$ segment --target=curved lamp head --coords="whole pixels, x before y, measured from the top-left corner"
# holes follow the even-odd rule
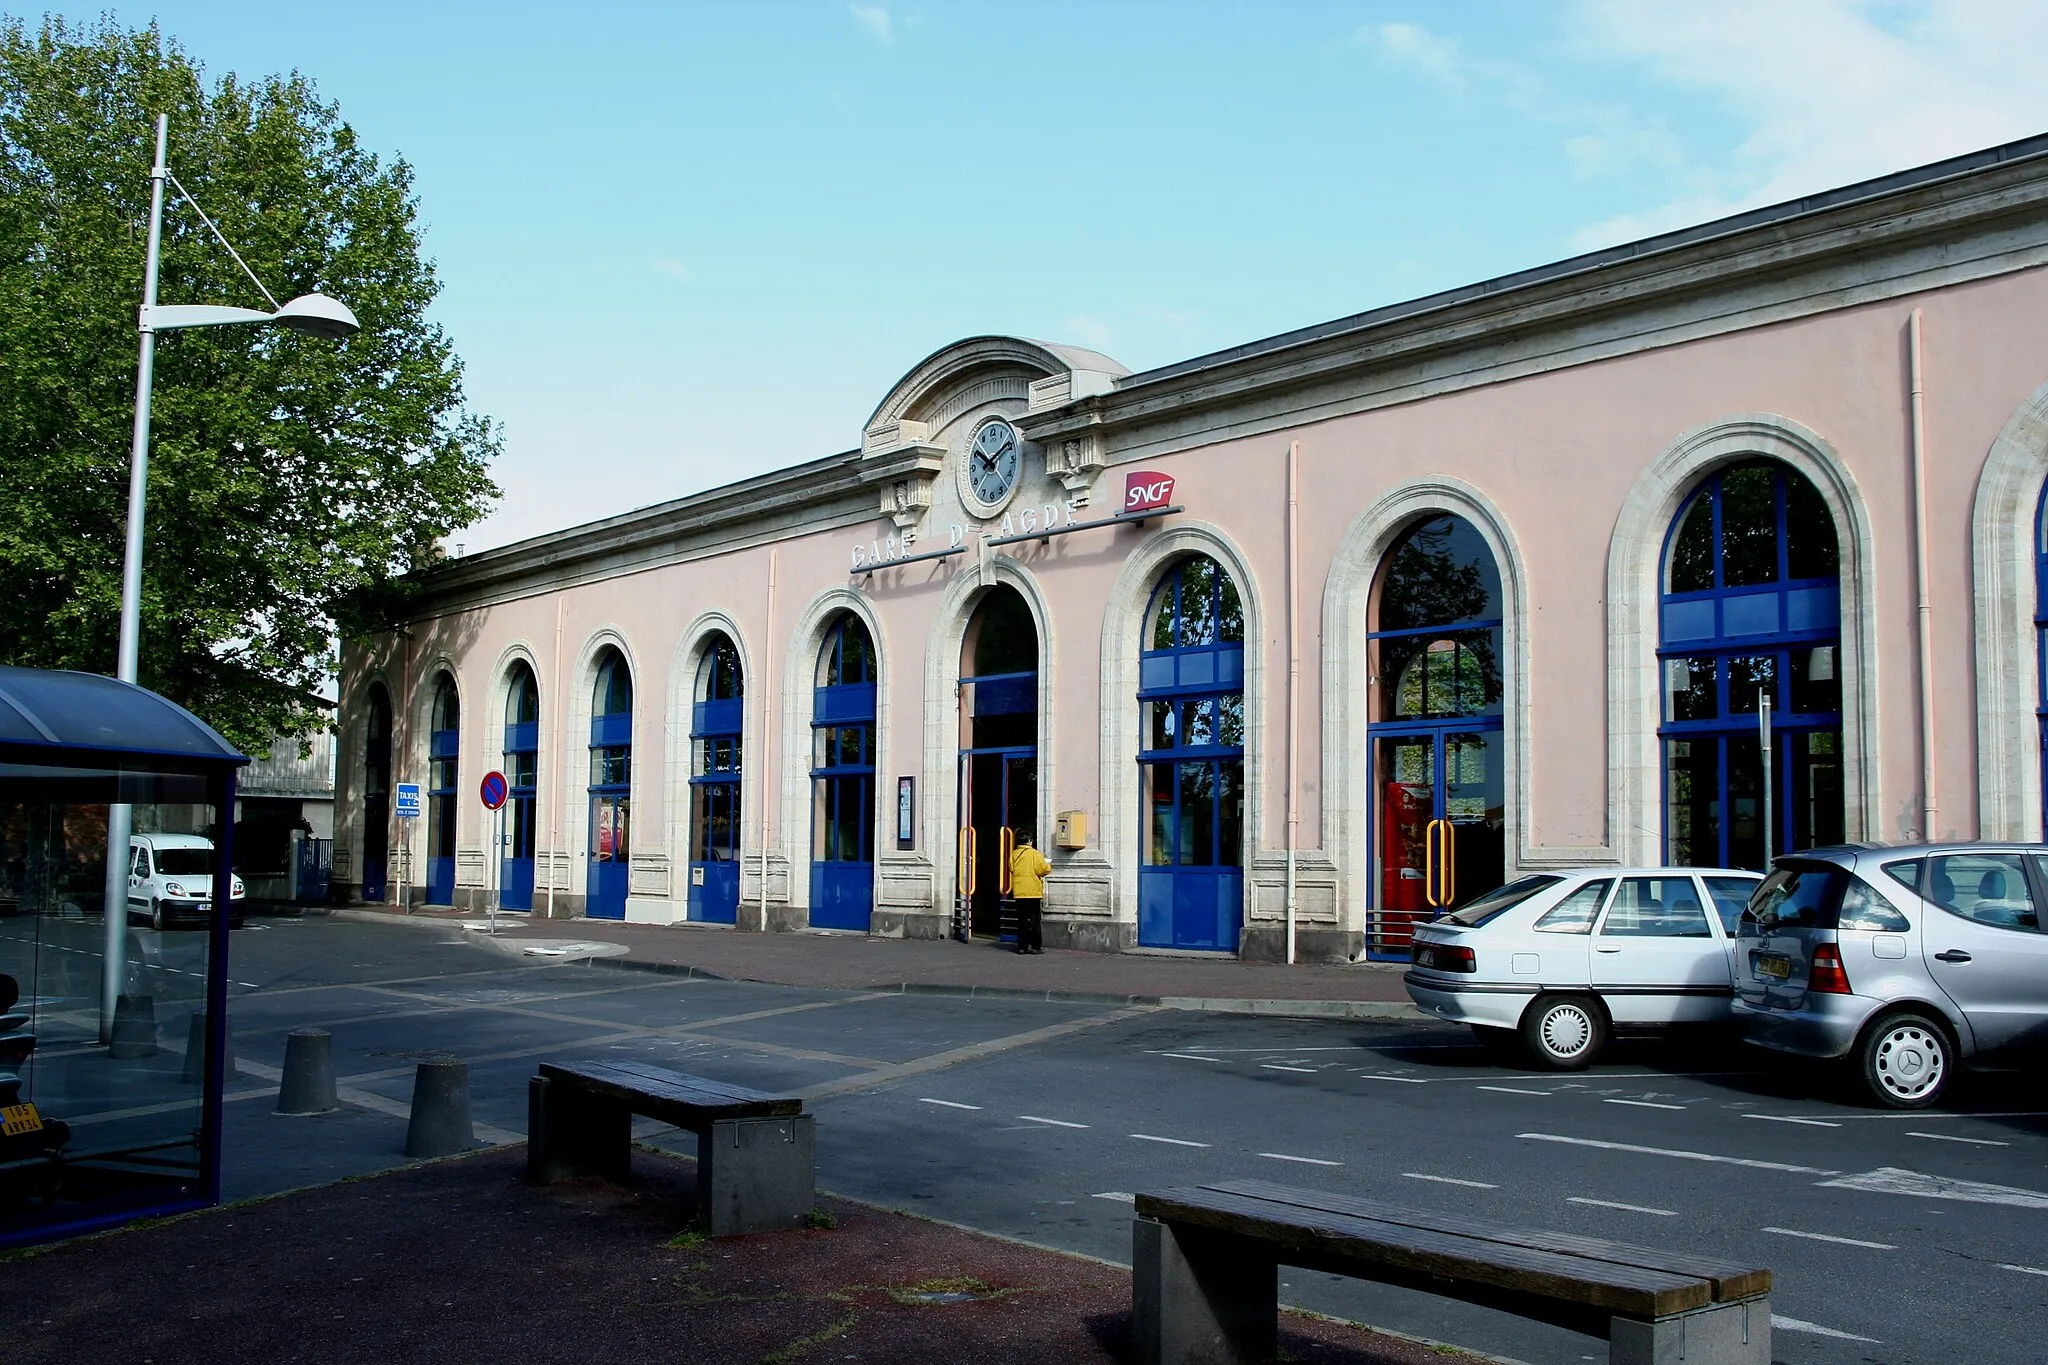
[[[360,331],[360,324],[351,310],[339,301],[318,292],[296,297],[278,308],[272,316],[273,320],[298,332],[328,338],[344,338]]]

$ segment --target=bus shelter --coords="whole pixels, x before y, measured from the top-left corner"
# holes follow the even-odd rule
[[[91,674],[0,667],[0,1247],[66,1236],[136,1218],[203,1207],[218,1200],[232,850],[230,844],[238,769],[249,761],[216,732],[177,704],[130,684]],[[126,806],[132,835],[109,877],[109,815]],[[185,926],[159,913],[167,907],[188,911]]]

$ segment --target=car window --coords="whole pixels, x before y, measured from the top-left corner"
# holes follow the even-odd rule
[[[1712,934],[1693,878],[1687,877],[1631,877],[1622,880],[1599,931],[1604,936],[1711,938]]]
[[[2001,853],[1963,853],[1930,858],[1925,896],[1948,911],[1995,927],[2034,930],[2040,927],[2020,855]]]
[[[1832,927],[1828,921],[1839,883],[1846,876],[1840,868],[1826,864],[1796,864],[1777,868],[1763,881],[1750,900],[1748,911],[1762,929],[1781,929]]]
[[[1604,878],[1589,882],[1573,891],[1540,917],[1533,926],[1534,930],[1547,933],[1588,934],[1613,881]]]
[[[169,848],[158,850],[156,860],[160,876],[202,876],[211,872],[212,850],[205,848]]]
[[[1882,870],[1900,884],[1917,894],[1919,889],[1921,875],[1924,864],[1923,859],[1911,859],[1885,863]]]
[[[1703,879],[1727,935],[1732,938],[1736,935],[1740,918],[1750,898],[1758,886],[1758,881],[1748,878],[1722,877],[1707,877]]]
[[[1445,917],[1449,921],[1467,927],[1478,927],[1562,880],[1559,876],[1546,874],[1521,878],[1496,889]]]
[[[1853,875],[1845,885],[1839,911],[1838,928],[1844,930],[1868,930],[1886,932],[1904,932],[1910,928],[1910,921],[1877,890]]]

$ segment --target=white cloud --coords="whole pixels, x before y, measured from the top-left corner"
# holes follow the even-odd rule
[[[1636,0],[1579,0],[1572,20],[1582,54],[1641,68],[1659,81],[1709,98],[1740,123],[1742,138],[1724,159],[1683,166],[1685,189],[1669,202],[1593,225],[1577,235],[1581,248],[1609,244],[1881,175],[2048,130],[2048,82],[2041,81],[2037,56],[2048,44],[2048,8],[2033,0],[1722,0],[1710,5],[1645,5]],[[1597,163],[1601,152],[1588,146],[1573,155]]]
[[[1078,314],[1067,317],[1062,324],[1064,336],[1095,350],[1106,352],[1112,338],[1111,328],[1105,321],[1092,315]]]
[[[1457,89],[1465,88],[1467,78],[1456,40],[1434,34],[1418,25],[1402,22],[1392,22],[1360,29],[1356,37],[1360,43],[1376,51],[1384,60],[1411,68]]]
[[[855,1],[848,6],[853,18],[876,38],[885,44],[893,42],[893,25],[890,11],[884,5],[859,3]]]
[[[653,269],[658,273],[670,279],[680,282],[687,282],[693,275],[686,263],[674,258],[663,257],[654,259],[651,263]]]

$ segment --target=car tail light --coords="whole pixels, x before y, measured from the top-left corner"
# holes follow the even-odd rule
[[[1416,965],[1442,971],[1470,973],[1476,972],[1476,954],[1472,948],[1458,945],[1418,944],[1413,947],[1413,959]]]
[[[1808,987],[1809,992],[1847,995],[1853,993],[1837,946],[1833,944],[1819,944],[1813,950],[1810,965]]]

